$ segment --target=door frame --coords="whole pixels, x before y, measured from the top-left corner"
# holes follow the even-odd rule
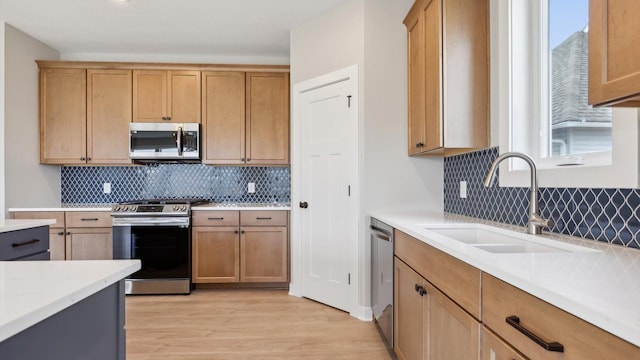
[[[371,320],[371,309],[362,305],[366,295],[361,293],[361,280],[369,278],[363,271],[368,268],[365,263],[364,249],[366,249],[361,231],[360,221],[361,207],[360,195],[361,181],[360,177],[362,158],[360,141],[362,124],[359,96],[359,69],[357,64],[292,85],[291,154],[291,225],[291,280],[289,288],[289,294],[298,297],[302,296],[301,276],[302,272],[301,256],[302,242],[301,211],[305,211],[298,206],[301,200],[302,186],[302,157],[301,120],[300,110],[303,93],[343,81],[349,81],[351,85],[351,108],[354,109],[352,116],[356,118],[352,131],[354,135],[352,149],[355,153],[352,166],[353,170],[352,174],[351,195],[355,204],[349,238],[354,239],[349,248],[349,271],[351,275],[350,306],[349,312],[351,316],[364,320]]]

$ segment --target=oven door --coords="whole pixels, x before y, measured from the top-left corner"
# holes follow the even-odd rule
[[[140,219],[128,220],[114,217],[113,236],[113,259],[140,259],[142,268],[128,277],[128,285],[142,287],[142,293],[182,293],[187,292],[190,286],[191,270],[191,237],[188,217],[182,221],[177,218],[149,218],[145,221]],[[179,290],[163,290],[172,287],[179,282]],[[171,224],[172,220],[181,224]],[[135,290],[127,293],[136,293]]]

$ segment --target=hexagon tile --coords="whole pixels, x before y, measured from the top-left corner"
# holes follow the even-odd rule
[[[556,223],[551,231],[640,249],[640,189],[565,188],[540,188],[540,209],[543,217],[550,218]],[[453,213],[522,226],[526,226],[529,202],[529,189],[516,187],[500,187],[496,185],[486,189],[482,183],[492,162],[499,154],[498,148],[494,147],[460,155],[444,158],[444,210]],[[459,197],[459,181],[467,181],[468,198],[464,199]]]

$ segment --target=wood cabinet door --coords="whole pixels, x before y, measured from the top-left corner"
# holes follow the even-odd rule
[[[442,104],[442,21],[442,11],[441,0],[431,0],[423,11],[424,25],[424,45],[425,49],[424,53],[425,79],[425,89],[424,93],[425,99],[425,109],[424,146],[421,151],[429,151],[443,147],[443,127]]]
[[[71,69],[45,68],[40,70],[40,162],[44,164],[86,164],[86,69]]]
[[[528,360],[515,350],[485,327],[483,326],[481,336],[481,360]]]
[[[66,238],[64,229],[60,229],[50,228],[49,237],[50,260],[66,260]]]
[[[237,283],[240,279],[239,273],[240,261],[240,236],[238,227],[192,227],[193,249],[193,255],[192,274],[194,283]]]
[[[206,164],[245,164],[245,72],[202,72],[202,162]]]
[[[423,150],[425,140],[424,136],[425,132],[425,66],[424,19],[421,8],[414,8],[407,16],[405,20],[405,24],[407,28],[408,64],[408,126],[409,130],[408,151],[409,155],[415,155],[421,153]]]
[[[424,286],[424,279],[398,258],[394,258],[394,350],[399,359],[406,360],[412,360],[425,359],[425,336],[423,322],[423,298],[417,290],[419,286]]]
[[[153,70],[133,70],[133,122],[160,122],[168,116],[168,106],[167,102],[168,98],[168,75],[167,71]]]
[[[110,260],[113,258],[112,237],[112,228],[67,228],[66,241],[66,256],[67,260]]]
[[[638,24],[636,20],[640,17],[640,2],[636,0],[590,0],[589,15],[589,104],[609,104],[622,101],[621,105],[640,107],[640,47],[634,45],[638,38]]]
[[[479,359],[480,343],[480,323],[471,316],[441,292],[427,282],[424,286],[427,291],[424,301],[424,322],[427,341],[427,359],[437,359],[458,360]]]
[[[240,282],[285,282],[289,280],[288,271],[288,236],[286,227],[241,227],[240,246],[241,259],[240,274]]]
[[[256,164],[269,164],[276,165],[289,163],[289,73],[246,73],[246,161],[247,165]]]
[[[166,116],[168,116],[170,122],[187,123],[201,123],[201,92],[200,71],[168,71],[168,97],[167,104],[168,106]]]
[[[132,70],[87,70],[87,162],[91,164],[131,164],[129,157],[129,124],[132,118]]]

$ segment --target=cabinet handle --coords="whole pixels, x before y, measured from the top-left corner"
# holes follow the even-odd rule
[[[420,142],[416,144],[416,148],[420,148],[424,147],[424,143]]]
[[[85,157],[81,157],[80,159],[81,161],[85,161],[87,159]]]
[[[66,234],[63,232],[58,232],[57,235],[62,236]]]
[[[428,293],[427,292],[423,287],[417,284],[415,284],[415,291],[419,293],[421,297],[422,296],[423,296]]]
[[[234,234],[239,234],[239,232],[240,231],[236,230],[235,229]]]
[[[224,217],[209,217],[206,219],[211,220],[224,220]]]
[[[40,242],[40,240],[38,239],[33,239],[31,240],[19,243],[12,243],[12,245],[11,245],[13,248],[18,247],[34,244]]]
[[[243,234],[246,232],[243,230],[241,230],[240,233]]]
[[[546,342],[540,337],[520,324],[520,320],[518,316],[508,316],[505,321],[511,326],[545,349],[545,350],[555,352],[564,352],[564,348],[563,345],[557,342]]]
[[[66,235],[71,235],[71,232],[67,232]]]
[[[251,161],[251,158],[247,158],[246,160],[247,162]]]
[[[247,161],[246,160],[246,158],[241,158],[240,160],[243,162]]]
[[[162,119],[163,120],[165,121],[169,119],[165,116],[163,116]]]
[[[256,217],[256,220],[272,220],[272,217]]]
[[[91,161],[91,157],[87,157],[87,161]]]
[[[97,221],[100,219],[96,218],[81,218],[81,221]]]
[[[169,117],[167,117],[167,120],[171,120],[172,119],[169,115]]]

